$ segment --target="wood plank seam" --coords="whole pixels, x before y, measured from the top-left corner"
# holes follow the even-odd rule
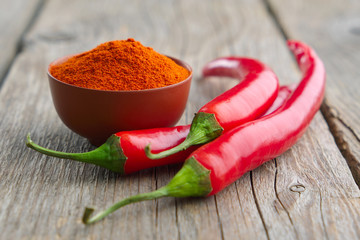
[[[340,151],[342,155],[345,159],[350,169],[354,179],[358,187],[360,188],[360,164],[356,157],[351,150],[349,145],[344,136],[345,136],[344,132],[337,125],[340,124],[352,134],[356,140],[360,143],[360,139],[359,138],[350,126],[345,123],[339,114],[337,114],[335,109],[328,105],[326,98],[321,107],[321,112],[325,119],[329,127],[329,129],[335,140],[336,144]]]
[[[237,181],[234,183],[235,185],[236,192],[238,203],[239,201],[240,209],[244,209],[243,208],[241,200],[239,193],[238,186],[238,181]],[[243,214],[242,218],[243,216],[244,223],[245,221],[245,217]]]
[[[326,225],[324,220],[324,216],[322,202],[323,201],[322,198],[321,190],[319,189],[318,188],[319,196],[319,204],[320,208],[321,220],[322,226],[324,230],[326,240],[327,239],[329,239],[328,233],[327,233],[326,229]]]
[[[225,239],[224,234],[223,226],[220,216],[218,206],[216,195],[214,195],[214,200],[217,214],[219,226],[221,234],[221,239],[223,240]]]
[[[281,24],[275,10],[274,9],[270,3],[269,0],[262,0],[270,18],[271,19],[273,20],[273,23],[276,27],[279,32],[280,30],[280,32],[284,39],[289,39],[289,37],[285,30]]]
[[[345,122],[334,108],[329,105],[325,100],[323,104],[322,105],[321,112],[322,112],[324,116],[329,115],[330,118],[332,118],[328,120],[333,121],[333,119],[335,119],[339,120],[344,127],[347,128],[356,139],[359,143],[360,142],[360,138],[356,133],[350,126],[350,125]]]
[[[259,203],[255,192],[253,180],[253,171],[250,171],[250,175],[251,189],[255,202],[256,207],[258,211],[260,218],[265,230],[266,236],[267,239],[270,240],[269,232],[268,231],[263,214],[259,205]]]
[[[38,18],[45,4],[46,0],[40,0],[40,1],[37,5],[32,16],[20,35],[18,40],[17,40],[15,53],[11,59],[9,61],[2,76],[0,76],[0,90],[7,77],[9,72],[12,68],[12,66],[18,56],[24,49],[25,44],[24,42],[24,38],[32,27]]]
[[[180,240],[181,238],[181,234],[179,221],[178,212],[178,203],[177,201],[179,200],[175,199],[175,216],[176,226],[178,230],[177,235],[178,235],[178,239]]]
[[[274,162],[275,166],[274,183],[274,189],[276,198],[279,202],[282,207],[286,213],[290,222],[292,226],[297,239],[301,239],[299,237],[298,231],[296,229],[291,216],[290,213],[283,203],[279,196],[277,186],[277,181],[278,169],[277,164],[277,160],[275,157]]]

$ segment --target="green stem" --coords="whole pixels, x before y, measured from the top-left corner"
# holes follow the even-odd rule
[[[124,154],[121,148],[120,143],[120,137],[113,135],[102,145],[93,151],[81,153],[69,153],[57,151],[45,148],[33,142],[30,137],[30,134],[28,134],[26,144],[28,147],[46,155],[60,158],[69,159],[81,162],[89,163],[103,167],[113,171],[118,172],[124,174],[124,165],[127,158]]]
[[[159,198],[168,196],[165,188],[161,188],[156,191],[148,193],[140,194],[133,196],[130,197],[118,202],[107,209],[99,213],[92,217],[90,217],[94,210],[93,208],[86,207],[83,216],[82,220],[84,224],[91,224],[96,222],[102,219],[108,215],[112,213],[118,209],[129,204],[137,202]]]
[[[190,131],[188,135],[184,141],[178,145],[170,149],[157,153],[151,153],[151,149],[150,144],[145,147],[145,152],[147,156],[151,159],[158,159],[166,157],[181,151],[185,150],[191,146],[200,144],[204,144],[211,141],[221,135],[223,131],[223,129],[216,119],[214,114],[199,112],[195,116],[191,125]]]
[[[193,197],[207,196],[212,190],[210,178],[210,171],[204,167],[194,158],[191,158],[187,160],[182,168],[167,185],[155,191],[148,193],[139,194],[125,199],[118,202],[113,205],[105,210],[100,212],[91,218],[91,216],[94,211],[94,208],[85,208],[82,220],[84,224],[91,224],[96,222],[102,219],[115,211],[120,208],[129,204],[142,201],[156,199],[164,197],[186,197],[195,196]]]

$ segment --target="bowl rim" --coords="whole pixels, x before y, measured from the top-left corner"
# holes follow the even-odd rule
[[[147,92],[160,91],[169,89],[185,84],[192,79],[193,71],[192,67],[189,64],[182,60],[172,57],[168,55],[162,54],[163,55],[169,58],[175,62],[176,64],[185,68],[190,72],[189,76],[185,79],[177,83],[170,85],[162,87],[156,88],[147,89],[135,90],[106,90],[87,88],[74,85],[67,83],[64,82],[54,77],[50,72],[50,68],[54,65],[56,65],[56,63],[63,62],[72,57],[82,54],[83,53],[78,53],[76,54],[72,54],[61,57],[54,60],[48,65],[47,71],[47,75],[52,79],[56,81],[61,84],[66,85],[70,87],[87,90],[96,92],[117,93],[143,93]]]

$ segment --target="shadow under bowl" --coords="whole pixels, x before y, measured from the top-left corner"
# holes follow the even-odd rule
[[[176,84],[160,88],[142,90],[126,91],[112,91],[98,90],[79,87],[65,83],[55,78],[49,73],[52,66],[62,63],[74,55],[61,58],[56,60],[49,65],[48,72],[49,83],[52,97],[55,108],[60,118],[67,127],[76,133],[88,139],[93,145],[98,146],[105,142],[110,135],[120,131],[166,127],[170,127],[176,124],[181,117],[184,111],[188,97],[192,78],[192,70],[190,66],[183,61],[170,57],[174,61],[179,65],[187,69],[190,73],[188,78]]]

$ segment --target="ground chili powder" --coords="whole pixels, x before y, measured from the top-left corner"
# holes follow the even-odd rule
[[[126,40],[120,40],[107,42],[102,44],[91,50],[75,56],[60,64],[52,66],[50,70],[51,75],[57,79],[66,83],[86,88],[105,90],[139,90],[163,87],[174,84],[186,79],[190,74],[188,70],[178,65],[171,59],[154,51],[152,48],[143,46],[141,43],[130,38]]]

